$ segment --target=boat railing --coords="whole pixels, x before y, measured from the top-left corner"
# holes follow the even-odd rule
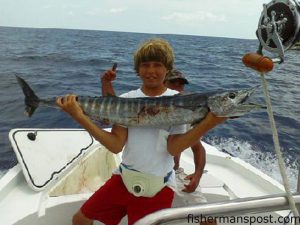
[[[271,212],[285,210],[289,209],[289,204],[287,198],[285,194],[278,194],[274,195],[271,195],[259,197],[243,198],[222,202],[203,204],[193,206],[177,208],[164,209],[148,215],[136,222],[135,225],[141,225],[174,224],[181,222],[187,223],[189,219],[193,216],[201,216],[203,218],[211,217],[212,218],[228,216],[239,216],[247,214]],[[298,193],[292,196],[297,204],[300,204],[300,194]],[[299,220],[300,218],[295,218]]]

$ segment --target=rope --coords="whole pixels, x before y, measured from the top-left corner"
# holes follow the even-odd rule
[[[272,107],[271,102],[270,95],[268,89],[267,82],[264,76],[264,73],[261,73],[261,79],[265,96],[265,98],[267,106],[267,110],[271,127],[273,136],[273,140],[275,149],[276,156],[277,155],[280,172],[281,176],[283,180],[283,184],[287,195],[289,205],[293,213],[297,218],[299,217],[299,213],[296,207],[295,201],[294,201],[291,190],[290,185],[288,181],[287,175],[281,150],[280,151],[280,147],[277,129],[275,123]],[[297,220],[296,223],[298,225],[299,223]]]

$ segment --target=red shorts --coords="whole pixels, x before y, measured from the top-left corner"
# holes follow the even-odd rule
[[[134,223],[138,220],[151,213],[157,211],[161,209],[170,208],[173,200],[174,194],[173,190],[168,187],[165,187],[158,193],[153,197],[136,197],[132,194],[128,192],[124,184],[120,175],[113,175],[109,180],[86,201],[81,208],[81,212],[88,218],[93,220],[97,220],[108,225],[117,225],[123,217],[127,214],[128,216],[128,224],[130,225]]]

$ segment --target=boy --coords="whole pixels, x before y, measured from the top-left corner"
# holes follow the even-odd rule
[[[191,146],[192,151],[193,151],[195,167],[195,173],[186,176],[182,168],[180,168],[180,154],[174,157],[174,169],[176,172],[176,182],[180,184],[181,191],[189,193],[194,192],[198,186],[202,175],[205,164],[205,150],[200,141],[195,144],[195,145]],[[166,77],[164,81],[164,85],[168,88],[180,92],[184,91],[185,85],[190,83],[188,81],[185,77],[183,73],[175,69],[173,69],[167,73]],[[112,69],[112,71],[108,71],[101,76],[101,84],[102,96],[110,95],[111,96],[115,96],[115,92],[111,82],[116,79],[116,71]],[[189,180],[189,184],[185,184],[184,180]]]
[[[170,188],[174,186],[173,160],[173,156],[179,154],[185,149],[193,144],[211,128],[224,121],[224,119],[215,117],[213,114],[209,113],[203,121],[188,132],[184,133],[184,126],[161,128],[124,127],[116,125],[113,126],[110,133],[97,127],[84,113],[76,101],[76,96],[72,95],[68,95],[63,98],[57,97],[57,104],[110,151],[117,154],[123,150],[121,168],[116,171],[108,181],[86,201],[79,211],[73,216],[73,225],[88,225],[92,224],[93,220],[98,220],[108,225],[117,225],[122,218],[127,214],[128,216],[128,224],[132,224],[146,215],[158,210],[171,207],[174,194],[173,190]],[[160,39],[154,39],[144,42],[134,54],[134,67],[142,82],[141,88],[122,95],[122,97],[154,97],[177,94],[177,92],[166,88],[164,85],[164,80],[168,71],[172,70],[174,59],[173,50],[167,41]],[[137,185],[131,186],[132,182]],[[108,74],[113,71],[107,71]]]
[[[181,207],[193,205],[201,203],[206,203],[207,201],[201,192],[198,186],[202,175],[206,161],[205,150],[200,141],[191,146],[194,158],[195,170],[193,174],[188,175],[184,173],[184,169],[180,167],[180,158],[181,154],[174,156],[174,165],[176,185],[177,185],[174,198],[173,200],[172,207]],[[173,69],[167,73],[166,77],[164,81],[164,85],[168,88],[179,92],[183,92],[185,88],[185,85],[189,83],[183,73],[175,69]],[[115,69],[111,69],[113,71],[104,73],[101,77],[101,87],[103,96],[110,95],[116,95],[112,85],[112,81],[116,79],[116,74]],[[216,224],[215,222],[213,223],[208,223],[211,225]],[[199,223],[203,225],[207,223]]]

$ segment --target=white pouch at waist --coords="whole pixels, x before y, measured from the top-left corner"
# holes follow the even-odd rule
[[[157,176],[150,174],[132,170],[126,168],[124,165],[120,164],[120,170],[122,179],[128,191],[134,195],[134,196],[139,197],[143,196],[144,197],[152,197],[155,195],[166,186],[165,178],[163,177]]]

